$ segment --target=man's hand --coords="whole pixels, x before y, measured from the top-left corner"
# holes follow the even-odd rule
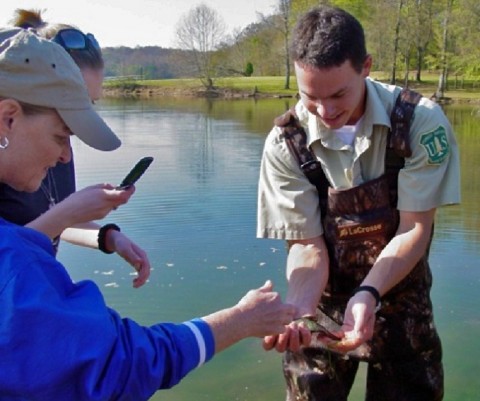
[[[287,350],[294,352],[298,352],[301,348],[301,347],[310,345],[312,335],[309,329],[303,324],[297,324],[295,321],[286,326],[283,333],[276,335],[272,335],[264,337],[262,345],[265,350],[268,351],[274,349],[278,352],[284,352]]]
[[[374,332],[376,301],[374,297],[368,292],[362,291],[355,294],[349,301],[346,308],[343,326],[342,325],[343,339],[335,343],[329,343],[328,347],[336,351],[343,353],[354,350],[372,338]]]

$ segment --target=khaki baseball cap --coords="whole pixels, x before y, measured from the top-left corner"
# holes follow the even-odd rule
[[[4,98],[11,98],[28,104],[55,109],[72,133],[88,145],[99,150],[108,151],[118,148],[122,143],[94,109],[80,70],[71,57],[61,46],[51,41],[39,37],[32,31],[19,28],[0,29],[0,96]]]

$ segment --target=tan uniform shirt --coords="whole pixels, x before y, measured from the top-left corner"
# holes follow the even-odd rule
[[[297,114],[306,131],[308,141],[322,165],[330,184],[337,189],[347,189],[383,175],[384,169],[387,135],[390,128],[390,114],[401,88],[376,82],[366,78],[367,96],[365,113],[359,126],[359,130],[352,146],[346,145],[331,131],[323,126],[316,117],[307,111],[301,101],[295,106]],[[412,156],[405,159],[405,167],[400,170],[398,182],[398,209],[405,211],[426,211],[443,205],[460,203],[459,157],[457,144],[450,124],[439,105],[423,97],[415,110],[410,132]],[[257,237],[295,240],[312,238],[323,234],[317,191],[304,175],[287,146],[278,127],[274,127],[266,139],[262,160],[259,182],[257,232]]]

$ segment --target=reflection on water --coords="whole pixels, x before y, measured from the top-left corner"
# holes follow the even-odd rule
[[[151,279],[145,287],[136,290],[131,287],[132,271],[119,257],[63,244],[59,257],[68,267],[75,279],[93,278],[101,288],[110,306],[146,325],[159,321],[182,321],[235,303],[248,289],[259,286],[269,277],[281,293],[285,292],[284,271],[285,250],[282,242],[255,239],[256,189],[259,165],[264,140],[274,117],[293,105],[293,100],[249,100],[221,101],[161,99],[146,101],[104,101],[99,106],[102,114],[122,139],[123,145],[119,150],[106,153],[95,151],[75,140],[74,147],[78,187],[100,182],[118,183],[138,159],[149,154],[156,159],[137,185],[137,191],[129,203],[111,214],[105,221],[117,223],[148,252],[153,268]],[[480,137],[476,132],[480,121],[477,109],[470,107],[449,107],[446,111],[456,130],[461,153],[462,173],[462,205],[443,208],[437,212],[436,232],[431,254],[431,263],[434,276],[433,296],[437,323],[444,345],[446,380],[446,400],[473,400],[480,392],[476,371],[479,356],[480,316],[477,310],[480,275],[478,264],[480,238],[478,208],[480,173]],[[155,394],[153,400],[284,400],[284,388],[279,354],[262,352],[259,341],[251,338],[218,355],[214,360],[188,377],[175,389]],[[363,400],[362,371],[353,389],[352,400]]]

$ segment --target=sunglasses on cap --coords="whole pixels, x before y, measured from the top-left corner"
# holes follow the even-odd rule
[[[57,34],[53,37],[52,41],[57,43],[61,46],[68,51],[73,50],[85,50],[89,48],[89,44],[97,50],[100,50],[100,46],[93,34],[89,33],[85,34],[79,30],[72,28],[65,29],[59,30]]]

